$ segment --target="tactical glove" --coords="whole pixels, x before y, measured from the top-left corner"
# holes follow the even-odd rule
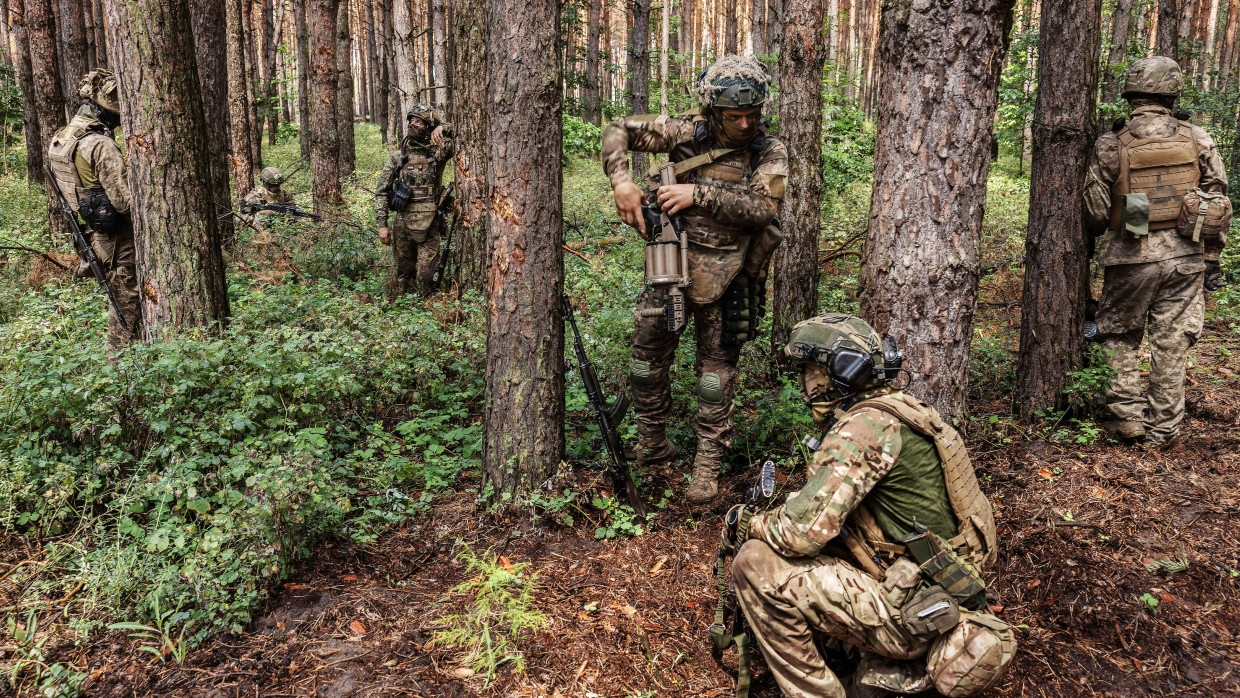
[[[1223,288],[1227,284],[1222,274],[1220,265],[1218,261],[1206,261],[1204,287],[1206,291],[1213,292]]]

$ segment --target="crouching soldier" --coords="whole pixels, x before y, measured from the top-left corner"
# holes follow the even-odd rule
[[[241,199],[240,209],[243,220],[261,230],[275,212],[270,210],[261,210],[260,207],[269,204],[288,204],[293,202],[293,195],[281,188],[285,180],[283,173],[279,168],[272,166],[263,169],[260,175],[260,185],[254,188]]]

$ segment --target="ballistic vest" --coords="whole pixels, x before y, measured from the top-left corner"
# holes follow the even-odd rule
[[[1149,201],[1149,228],[1151,232],[1175,228],[1185,194],[1199,185],[1201,177],[1197,142],[1189,125],[1181,123],[1173,135],[1139,138],[1126,126],[1119,131],[1119,173],[1112,190],[1111,228],[1116,231],[1121,227],[1123,195],[1131,193],[1145,193]]]
[[[439,184],[439,164],[428,151],[420,147],[415,146],[408,149],[403,157],[404,161],[396,176],[411,188],[413,193],[410,204],[436,204]]]
[[[56,182],[68,200],[71,207],[75,212],[79,210],[79,200],[89,195],[102,193],[103,189],[91,165],[79,155],[78,149],[83,139],[94,132],[92,126],[98,122],[93,118],[78,114],[63,128],[52,139],[48,149],[48,165]]]

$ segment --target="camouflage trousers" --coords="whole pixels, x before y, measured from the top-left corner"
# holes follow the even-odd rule
[[[141,316],[136,269],[136,253],[132,225],[126,222],[121,231],[111,236],[96,232],[91,234],[91,246],[107,273],[108,284],[112,291],[130,329],[126,331],[121,325],[116,313],[116,308],[108,303],[108,322],[107,345],[109,352],[115,352],[123,348],[139,336],[141,325]]]
[[[721,301],[698,306],[686,300],[686,310],[691,315],[696,344],[695,368],[698,375],[696,428],[699,450],[721,460],[731,441],[734,386],[741,345],[723,346],[723,309]],[[668,331],[664,317],[642,317],[641,310],[664,308],[667,298],[666,290],[646,287],[638,297],[634,345],[630,376],[632,401],[642,439],[647,443],[662,438],[671,412],[672,400],[669,370],[681,336]]]
[[[837,558],[826,555],[810,558],[785,558],[761,540],[750,540],[744,544],[732,562],[731,571],[739,601],[755,643],[759,646],[780,689],[787,698],[845,698],[846,692],[839,678],[829,669],[815,641],[816,632],[860,650],[867,675],[881,676],[884,687],[925,690],[924,658],[931,640],[911,636],[899,623],[898,612],[909,590],[921,582],[916,565],[893,565],[883,583]]]
[[[1204,311],[1203,283],[1205,265],[1199,255],[1146,263],[1106,267],[1101,301],[1096,315],[1100,341],[1110,354],[1109,363],[1117,375],[1107,393],[1108,406],[1119,420],[1144,422],[1149,440],[1154,443],[1163,443],[1175,437],[1185,412],[1185,358],[1187,350],[1195,344],[1202,330]],[[1142,389],[1140,371],[1140,344],[1148,330],[1151,359],[1147,392]]]
[[[402,221],[402,217],[398,214],[391,225],[390,231],[394,262],[394,272],[390,287],[390,293],[394,298],[416,292],[427,296],[432,292],[431,281],[440,256],[442,226],[438,218],[429,230],[415,230]]]

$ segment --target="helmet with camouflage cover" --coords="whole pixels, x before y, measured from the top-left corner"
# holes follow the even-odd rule
[[[696,90],[702,109],[745,109],[762,106],[765,102],[771,81],[770,75],[765,65],[758,58],[732,55],[721,58],[704,71],[698,78]]]
[[[1181,94],[1184,84],[1181,68],[1177,62],[1171,58],[1163,56],[1155,56],[1134,61],[1128,72],[1121,95],[1126,98],[1142,95],[1157,95],[1177,97]]]
[[[282,185],[284,181],[284,176],[281,170],[277,167],[271,166],[263,169],[260,174],[260,180],[265,186],[272,187],[278,187]]]
[[[902,364],[903,356],[890,338],[881,338],[869,324],[855,316],[839,313],[828,313],[800,322],[792,329],[784,353],[802,368],[802,387],[808,402],[832,401],[882,386],[894,379]],[[815,375],[821,376],[826,380],[815,380]]]
[[[116,80],[111,70],[101,68],[89,72],[82,77],[79,82],[78,93],[79,97],[93,102],[102,109],[119,114],[119,105]]]
[[[420,119],[428,126],[432,126],[437,123],[438,119],[436,118],[434,109],[430,106],[423,104],[416,104],[407,112],[406,121],[416,118]]]

